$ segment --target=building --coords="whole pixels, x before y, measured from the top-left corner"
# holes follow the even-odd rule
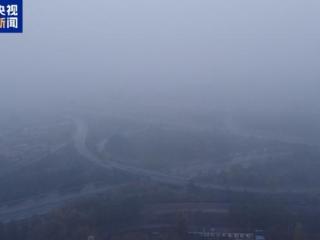
[[[193,230],[188,232],[188,236],[190,240],[265,240],[264,233],[263,231],[259,230],[252,232],[240,230],[226,229],[221,229],[209,228],[211,229]]]

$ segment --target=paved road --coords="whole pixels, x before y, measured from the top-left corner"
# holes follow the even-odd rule
[[[97,187],[85,188],[80,191],[61,195],[59,194],[55,194],[39,197],[35,196],[35,200],[21,200],[19,204],[15,202],[9,202],[1,206],[0,207],[0,222],[9,222],[15,220],[19,220],[46,213],[53,209],[60,207],[67,202],[83,197],[99,193],[104,193],[113,190],[118,189],[125,184],[114,186]],[[74,143],[77,150],[86,159],[99,166],[110,170],[115,169],[124,171],[133,174],[147,177],[151,179],[162,183],[178,185],[180,186],[186,184],[186,180],[176,177],[174,177],[159,173],[138,168],[125,166],[119,163],[108,161],[104,161],[100,159],[87,148],[86,141],[88,130],[87,126],[82,120],[74,120],[76,125],[76,131],[74,137]]]
[[[74,138],[76,148],[80,154],[87,158],[87,159],[100,166],[109,169],[115,169],[124,171],[133,174],[146,177],[159,182],[164,183],[181,186],[184,186],[190,183],[190,179],[178,177],[166,174],[163,174],[155,171],[129,166],[123,163],[105,160],[99,158],[93,153],[88,149],[86,142],[87,135],[88,131],[88,127],[84,121],[80,119],[73,119],[75,123],[77,129]],[[271,189],[249,187],[233,186],[218,185],[214,184],[198,183],[193,184],[197,187],[213,190],[229,191],[236,192],[246,192],[266,194],[273,194],[296,193],[300,194],[309,193],[314,193],[319,192],[319,189],[286,189],[288,188],[269,190]]]
[[[61,206],[65,203],[72,200],[94,194],[105,192],[119,188],[121,186],[105,187],[100,187],[86,188],[78,192],[61,195],[51,195],[43,197],[39,200],[25,201],[20,204],[9,206],[10,202],[8,205],[0,206],[0,222],[7,222],[12,220],[16,220],[28,218],[34,215],[44,214],[53,209]],[[120,163],[101,159],[89,150],[86,143],[86,140],[88,132],[88,128],[84,121],[78,119],[74,119],[76,130],[74,137],[74,143],[77,150],[81,155],[93,163],[103,168],[109,169],[115,169],[127,172],[136,175],[138,175],[157,182],[179,186],[184,186],[189,183],[188,179],[160,173],[153,171],[130,166]],[[285,189],[277,190],[270,190],[258,188],[238,187],[231,187],[209,184],[194,184],[198,187],[213,190],[217,190],[237,192],[245,192],[270,194],[297,193],[301,194],[306,193],[315,193],[320,191],[318,189],[314,189],[304,190],[306,189],[292,190]]]
[[[37,199],[24,201],[19,204],[10,206],[11,205],[5,205],[0,207],[0,222],[9,222],[14,220],[18,220],[25,219],[31,217],[35,215],[41,215],[46,213],[53,209],[58,208],[62,206],[66,203],[80,198],[96,194],[110,192],[118,189],[128,184],[121,184],[119,185],[99,187],[89,186],[85,187],[81,190],[64,194],[63,195],[59,194],[53,194]]]
[[[153,171],[126,165],[122,163],[112,161],[104,160],[99,158],[93,153],[89,150],[87,146],[86,141],[88,130],[88,128],[84,121],[78,119],[74,119],[76,127],[76,133],[74,137],[75,145],[76,148],[79,153],[88,160],[101,167],[105,168],[109,170],[111,169],[115,169],[127,172],[131,174],[136,175],[143,176],[159,182],[164,183],[176,185],[184,185],[188,183],[188,179],[182,178]]]

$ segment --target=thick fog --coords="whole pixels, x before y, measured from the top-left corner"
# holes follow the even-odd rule
[[[240,239],[246,240],[320,239],[320,0],[28,0],[24,0],[24,34],[0,34],[0,240],[70,240],[185,239],[196,240]]]
[[[33,0],[24,2],[25,8],[24,31],[22,35],[0,35],[1,51],[1,82],[0,95],[2,108],[13,109],[35,107],[41,109],[56,106],[91,104],[120,104],[124,106],[166,106],[205,110],[212,109],[221,109],[227,111],[291,111],[315,113],[319,110],[320,68],[319,27],[320,17],[319,13],[320,5],[319,1],[286,0],[282,1],[270,0],[257,1],[251,0],[232,0],[228,1],[216,0],[186,0],[182,1],[156,0],[95,0],[90,2],[70,0],[43,1]]]

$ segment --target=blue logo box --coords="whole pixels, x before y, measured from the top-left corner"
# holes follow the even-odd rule
[[[23,31],[23,4],[22,0],[0,0],[0,33],[22,33]]]

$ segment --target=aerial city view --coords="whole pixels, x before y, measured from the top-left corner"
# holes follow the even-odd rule
[[[0,0],[0,41],[1,47],[0,74],[0,240],[320,240],[320,57],[319,38],[320,4],[316,1],[237,1],[195,0],[178,1],[114,0],[86,2],[58,0],[52,3],[38,0],[23,3],[23,16],[21,0]]]

